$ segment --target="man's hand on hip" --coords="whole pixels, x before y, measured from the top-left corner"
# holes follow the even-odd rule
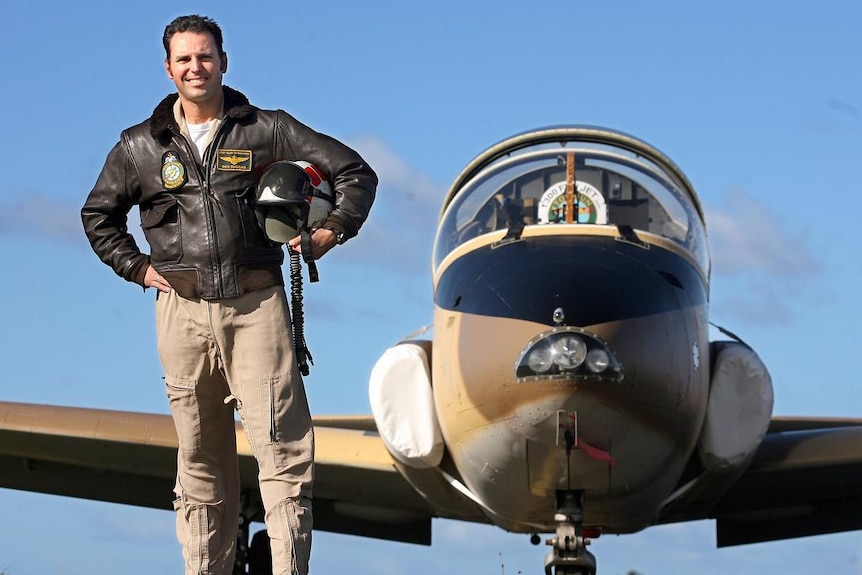
[[[144,287],[153,287],[163,292],[170,292],[172,287],[165,278],[163,278],[150,264],[145,272],[144,283]]]

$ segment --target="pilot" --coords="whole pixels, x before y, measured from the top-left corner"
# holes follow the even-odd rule
[[[228,63],[219,26],[210,18],[194,15],[177,18],[164,29],[165,69],[178,90],[161,101],[149,119],[122,132],[81,212],[84,228],[95,253],[122,278],[156,291],[156,330],[166,389],[179,441],[176,487],[177,534],[183,549],[186,574],[229,574],[233,571],[239,513],[239,486],[234,417],[235,405],[259,466],[259,483],[276,574],[307,574],[312,528],[313,432],[303,383],[295,360],[282,269],[282,245],[269,240],[257,223],[253,199],[256,180],[268,165],[281,160],[302,160],[316,165],[331,183],[337,199],[334,211],[315,224],[307,246],[315,260],[356,234],[367,217],[376,193],[377,177],[361,155],[338,141],[309,128],[281,110],[259,110],[241,93],[221,84]],[[127,213],[138,204],[150,254],[142,253],[127,230]],[[289,249],[301,250],[299,236],[289,242]]]

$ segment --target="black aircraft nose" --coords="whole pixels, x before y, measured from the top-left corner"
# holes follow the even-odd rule
[[[507,317],[554,325],[555,312],[563,309],[566,325],[584,326],[639,317],[702,304],[706,302],[706,286],[694,267],[680,255],[656,246],[637,245],[610,237],[573,235],[565,236],[554,235],[527,238],[503,245],[486,245],[464,255],[446,269],[438,281],[435,299],[438,306],[455,311],[495,317]]]

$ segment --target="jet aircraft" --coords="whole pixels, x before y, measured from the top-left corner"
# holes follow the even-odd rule
[[[718,546],[862,529],[862,419],[774,417],[772,377],[756,352],[727,331],[727,341],[709,341],[710,262],[704,214],[693,187],[680,169],[658,149],[625,133],[594,127],[561,125],[509,137],[477,156],[457,177],[444,201],[433,251],[434,321],[431,335],[420,334],[385,350],[369,376],[371,415],[316,417],[315,529],[430,545],[431,520],[436,517],[492,524],[538,541],[548,533],[545,575],[595,575],[598,561],[587,549],[588,541],[603,534],[633,534],[656,524],[715,518]],[[171,507],[177,441],[170,416],[162,415],[0,402],[0,486],[164,509]],[[253,455],[238,425],[243,519],[238,537],[237,573],[267,573],[265,539],[255,536],[249,546],[249,524],[262,518]]]

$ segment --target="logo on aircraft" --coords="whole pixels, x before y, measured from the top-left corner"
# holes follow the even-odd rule
[[[604,198],[597,188],[588,182],[576,181],[575,185],[576,191],[575,205],[576,213],[575,222],[581,224],[607,224],[607,208]],[[566,182],[563,181],[553,185],[542,194],[538,207],[538,217],[539,223],[566,223]]]

